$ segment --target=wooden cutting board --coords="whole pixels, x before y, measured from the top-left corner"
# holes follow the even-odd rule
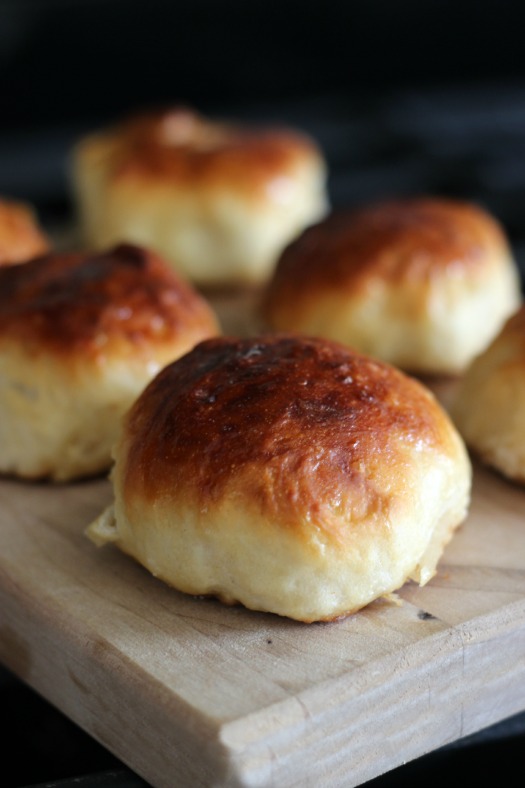
[[[84,529],[112,497],[106,479],[59,486],[0,481],[0,661],[62,711],[154,786],[325,786],[350,788],[438,747],[472,733],[525,709],[525,490],[476,465],[471,514],[447,549],[435,578],[424,589],[408,583],[399,593],[399,603],[379,601],[341,622],[308,625],[180,594],[150,576],[144,569],[110,546],[99,550],[84,536]],[[226,332],[243,334],[250,329],[250,298],[240,304],[226,296],[215,301]]]

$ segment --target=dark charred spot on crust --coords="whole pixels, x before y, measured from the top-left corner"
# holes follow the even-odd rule
[[[10,337],[23,342],[28,349],[48,349],[56,353],[68,354],[79,351],[96,353],[109,339],[121,338],[138,346],[153,339],[159,341],[174,338],[182,328],[212,321],[211,311],[202,298],[177,276],[166,263],[153,253],[132,244],[121,244],[100,253],[52,253],[24,264],[0,269],[0,339]]]
[[[121,243],[115,247],[109,252],[101,256],[102,260],[107,264],[115,263],[132,266],[141,269],[146,269],[148,262],[148,256],[144,249],[132,244],[126,243]]]
[[[126,488],[148,498],[183,490],[203,504],[221,496],[228,485],[243,476],[243,491],[266,512],[289,507],[308,507],[309,515],[315,519],[328,499],[336,508],[343,492],[352,486],[356,496],[375,500],[378,508],[385,505],[381,493],[368,483],[377,462],[394,463],[398,444],[437,443],[441,439],[427,398],[418,385],[392,368],[352,352],[337,343],[288,335],[278,335],[243,340],[220,338],[200,343],[193,351],[166,368],[154,380],[132,410],[128,423],[129,451],[126,466]]]

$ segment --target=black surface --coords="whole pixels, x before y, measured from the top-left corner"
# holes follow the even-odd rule
[[[141,104],[176,99],[215,107],[257,99],[282,100],[307,92],[314,94],[329,91],[357,95],[401,87],[419,88],[458,81],[482,83],[521,80],[525,74],[525,58],[522,45],[523,5],[519,0],[317,0],[147,0],[0,0],[0,87],[4,126],[24,128],[36,122],[40,125],[92,119]]]

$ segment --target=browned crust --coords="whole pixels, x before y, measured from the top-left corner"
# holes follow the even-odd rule
[[[499,223],[482,208],[466,202],[422,196],[381,202],[360,209],[337,211],[307,230],[284,250],[264,299],[263,312],[269,315],[278,304],[293,303],[293,299],[322,290],[343,290],[348,293],[361,292],[376,281],[398,285],[402,283],[422,284],[425,288],[436,277],[459,273],[474,279],[501,264],[507,264],[510,252],[506,237]]]
[[[337,343],[288,335],[276,335],[242,339],[218,338],[201,343],[182,359],[164,369],[136,402],[128,420],[124,440],[123,496],[128,500],[174,500],[205,509],[229,495],[248,506],[257,505],[263,513],[290,527],[301,527],[301,523],[333,533],[334,539],[350,508],[356,523],[374,512],[383,516],[377,518],[378,527],[388,527],[388,510],[405,481],[403,475],[408,453],[424,457],[425,452],[454,453],[448,423],[439,407],[422,386],[391,367],[348,350]],[[324,517],[327,508],[339,517]]]
[[[59,355],[88,357],[106,353],[116,343],[127,345],[129,352],[140,353],[141,348],[155,344],[160,345],[195,334],[195,341],[218,333],[216,318],[207,302],[154,253],[130,244],[122,244],[101,253],[51,253],[18,266],[0,267],[0,342],[7,340],[22,343],[27,350],[46,351]]]
[[[521,377],[525,372],[525,304],[523,304],[505,323],[490,345],[473,362],[473,370],[482,370],[484,364],[486,371],[486,376],[497,377],[503,382],[508,374],[512,376],[517,374]]]
[[[305,135],[288,129],[244,127],[209,122],[185,108],[173,108],[168,110],[145,113],[132,117],[97,138],[102,142],[109,143],[103,160],[109,181],[120,183],[141,181],[169,185],[232,188],[259,192],[269,181],[293,170],[304,161],[320,158],[317,146]],[[86,139],[88,151],[92,140],[96,147],[97,137]]]
[[[48,251],[50,247],[49,239],[37,223],[34,213],[29,206],[12,200],[0,199],[0,266],[24,262]]]
[[[525,304],[522,304],[520,308],[508,319],[500,333],[499,338],[502,339],[512,338],[512,340],[520,344],[523,350],[524,357],[523,359],[525,363]]]

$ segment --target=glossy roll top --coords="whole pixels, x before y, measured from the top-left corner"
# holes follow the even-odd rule
[[[129,117],[99,137],[99,141],[107,143],[104,152],[113,180],[141,179],[158,183],[165,179],[167,184],[194,184],[222,190],[230,186],[241,189],[247,198],[262,196],[270,180],[307,158],[318,156],[318,148],[307,135],[287,128],[268,128],[245,126],[233,123],[209,121],[187,108],[174,109],[145,113]]]
[[[218,322],[209,304],[182,280],[157,255],[137,246],[121,245],[100,253],[51,253],[19,265],[0,268],[0,472],[25,478],[43,478],[64,481],[107,471],[111,464],[111,450],[117,435],[121,418],[154,375],[166,364],[190,350],[196,343],[219,332]]]
[[[203,337],[217,333],[217,321],[209,305],[196,291],[177,276],[158,255],[137,246],[122,244],[101,253],[78,252],[52,253],[19,266],[0,268],[0,341],[19,341],[29,350],[44,351],[63,356],[103,357],[109,353],[139,354],[148,347],[172,342],[179,336],[186,350]]]
[[[284,250],[263,299],[262,312],[267,325],[275,330],[294,330],[335,339],[415,373],[455,374],[465,368],[475,354],[487,344],[520,301],[519,274],[506,236],[497,220],[480,207],[464,202],[427,197],[382,201],[358,209],[338,211],[307,230]]]
[[[96,542],[114,541],[167,582],[188,593],[214,595],[223,600],[308,621],[342,616],[399,587],[409,576],[425,583],[433,573],[438,558],[452,531],[464,517],[469,495],[470,469],[464,446],[444,412],[425,388],[393,368],[326,341],[284,335],[241,340],[224,338],[206,341],[161,372],[138,399],[127,418],[115,452],[113,479],[116,503],[89,530]]]
[[[326,165],[320,149],[309,136],[293,129],[207,120],[184,107],[133,116],[112,127],[88,134],[78,142],[73,151],[71,165],[72,183],[80,227],[89,247],[100,248],[119,240],[133,241],[157,250],[185,277],[202,286],[238,286],[266,281],[282,248],[306,226],[327,212]]]

